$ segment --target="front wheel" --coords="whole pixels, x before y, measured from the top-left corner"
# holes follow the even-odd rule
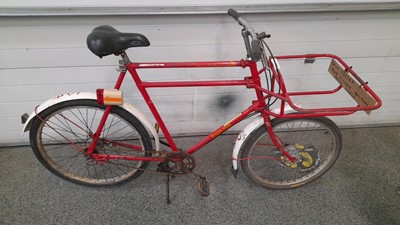
[[[252,182],[265,188],[278,189],[288,189],[298,187],[304,185],[313,181],[329,170],[333,165],[337,159],[341,151],[342,141],[340,130],[333,121],[325,117],[317,118],[283,119],[276,119],[272,120],[272,126],[277,139],[284,147],[284,150],[297,159],[293,162],[289,161],[277,148],[271,141],[265,126],[264,125],[252,132],[243,146],[241,156],[241,164],[245,174]]]
[[[44,166],[53,173],[64,179],[80,184],[101,186],[102,185],[111,185],[123,183],[140,175],[150,162],[144,161],[110,160],[102,162],[94,159],[86,153],[92,141],[92,137],[97,128],[105,110],[105,106],[100,105],[94,100],[73,100],[54,105],[43,111],[33,120],[30,130],[30,140],[33,151],[35,155]],[[139,120],[122,108],[117,106],[113,106],[93,153],[110,155],[131,156],[150,156],[152,147],[151,139],[145,128]]]

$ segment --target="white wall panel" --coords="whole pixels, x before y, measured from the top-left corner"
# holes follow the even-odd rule
[[[96,26],[102,24],[110,24],[122,31],[143,33],[149,38],[152,45],[146,48],[129,49],[128,53],[133,61],[153,61],[230,60],[243,58],[245,53],[240,34],[240,27],[226,15],[185,15],[177,16],[151,16],[67,17],[7,18],[0,20],[0,96],[4,96],[0,100],[0,144],[27,142],[27,135],[20,137],[20,115],[26,112],[30,113],[36,105],[52,97],[66,92],[83,91],[93,91],[97,88],[111,87],[118,74],[115,70],[118,58],[111,56],[100,59],[92,54],[86,47],[86,35]],[[394,12],[342,13],[308,13],[267,15],[263,14],[245,15],[257,30],[265,30],[273,35],[268,41],[275,54],[332,53],[343,57],[370,85],[383,98],[383,107],[369,116],[362,112],[346,117],[334,118],[340,125],[364,125],[394,123],[400,123],[399,111],[400,57],[400,12]],[[212,130],[238,114],[253,98],[252,91],[239,87],[231,88],[219,87],[208,88],[150,89],[151,94],[173,133],[203,132]],[[312,90],[332,87],[337,84],[327,72],[328,60],[318,60],[315,64],[305,65],[300,61],[280,62],[289,90]],[[239,68],[211,69],[170,69],[162,71],[150,69],[140,71],[144,80],[183,80],[220,78],[225,79],[240,79],[244,75],[249,75],[249,71]],[[320,99],[310,98],[302,98],[298,100],[304,107],[316,107],[324,104],[335,105],[340,101],[346,104],[354,104],[344,93]],[[131,102],[149,115],[149,109],[139,97],[137,89],[131,85],[133,79],[126,77],[127,83],[123,86],[125,100]],[[182,4],[178,1],[167,1],[171,4]],[[232,102],[224,106],[224,101]]]
[[[61,0],[63,1],[43,0],[35,2],[27,0],[3,0],[1,4],[2,6],[11,7],[42,7],[47,6],[60,7],[64,6],[68,7],[79,6],[124,6],[141,6],[139,7],[148,6],[176,6],[189,5],[198,6],[233,5],[242,5],[244,4],[249,5],[266,4],[265,0],[247,0],[245,3],[241,0],[172,0],[153,0],[139,1],[117,0],[110,1],[106,0],[82,0],[78,1],[74,0]],[[367,2],[379,2],[376,0],[269,0],[268,3],[271,4],[282,4],[305,3],[349,3],[360,2],[358,3]],[[396,0],[384,0],[387,2],[396,2]]]

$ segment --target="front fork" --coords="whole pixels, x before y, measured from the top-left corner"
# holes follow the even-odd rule
[[[270,138],[273,143],[277,148],[290,162],[294,162],[296,159],[295,157],[291,156],[288,152],[284,150],[284,143],[278,139],[273,129],[271,120],[269,116],[265,114],[262,114],[266,128]]]

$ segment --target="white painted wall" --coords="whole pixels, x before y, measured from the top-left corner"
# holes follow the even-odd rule
[[[24,0],[2,0],[0,5],[4,7],[45,7],[52,6],[50,7],[81,6],[153,6],[180,6],[184,5],[201,6],[230,5],[245,5],[268,4],[286,4],[321,3],[366,3],[383,2],[378,0],[267,0],[269,1],[261,0],[246,0],[245,2],[242,0],[154,0],[140,1],[118,0],[108,1],[110,0],[61,0],[57,1],[51,0],[42,0],[38,1]],[[385,2],[398,2],[398,0],[385,0]]]
[[[240,33],[240,28],[228,15],[181,15],[173,16],[36,17],[10,17],[0,19],[0,144],[27,142],[27,135],[21,137],[20,115],[26,112],[30,113],[36,105],[58,94],[77,91],[94,91],[98,88],[111,87],[118,74],[114,71],[118,58],[110,55],[100,60],[86,48],[86,36],[96,25],[107,24],[112,25],[121,31],[142,33],[148,37],[151,43],[151,47],[128,50],[131,59],[143,62],[150,61],[235,60],[246,56]],[[347,117],[333,118],[341,125],[400,123],[399,111],[400,57],[400,11],[386,11],[384,12],[311,13],[291,14],[254,14],[246,16],[258,31],[264,30],[273,35],[268,41],[275,54],[332,53],[343,57],[364,78],[383,100],[383,107],[369,116],[362,112]],[[186,133],[210,131],[239,113],[253,97],[249,91],[243,88],[223,88],[197,88],[155,89],[150,91],[154,100],[172,133]],[[320,61],[314,65],[305,67],[302,63],[281,63],[289,89],[294,90],[303,89],[328,88],[336,82],[328,75],[326,62]],[[149,80],[168,80],[187,79],[237,78],[250,73],[241,69],[199,69],[185,70],[170,69],[165,71],[149,70],[143,71],[143,78]],[[128,82],[124,86],[126,100],[133,103],[147,113],[149,112],[135,87]],[[347,98],[340,100],[336,98],[312,99],[306,98],[298,100],[303,106],[335,105],[339,100],[347,104],[352,100]],[[229,109],[219,108],[221,97],[229,95],[235,100]]]

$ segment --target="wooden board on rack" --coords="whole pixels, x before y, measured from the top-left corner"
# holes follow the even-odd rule
[[[336,60],[332,59],[328,71],[360,106],[373,106],[377,104],[377,103],[373,97],[362,87],[360,83],[341,66]],[[371,111],[372,110],[365,110],[365,112],[369,115]]]

